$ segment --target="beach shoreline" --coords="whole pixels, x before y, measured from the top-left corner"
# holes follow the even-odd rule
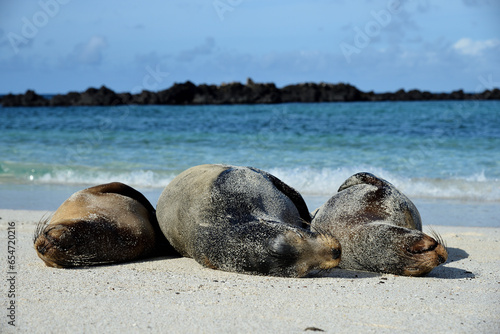
[[[494,201],[468,201],[452,199],[440,199],[418,198],[410,197],[420,212],[424,226],[429,225],[482,227],[500,227],[500,218],[497,213],[500,212],[500,202]],[[75,192],[86,188],[92,185],[53,185],[31,184],[3,184],[0,190],[0,209],[27,210],[38,210],[46,213],[54,211],[68,198]],[[326,202],[331,197],[323,195],[314,195],[304,194],[303,197],[311,213]],[[155,207],[163,188],[154,188],[138,187],[137,190],[144,194],[151,204]]]
[[[108,332],[157,332],[166,330],[178,333],[270,332],[277,333],[296,333],[316,328],[329,332],[429,332],[498,332],[500,328],[498,305],[500,301],[500,228],[484,227],[435,226],[447,244],[449,255],[447,263],[436,268],[426,277],[416,278],[335,269],[323,276],[298,279],[243,275],[204,268],[190,258],[158,258],[122,264],[76,269],[57,269],[46,267],[36,255],[32,245],[32,236],[37,223],[47,211],[12,210],[0,209],[2,277],[8,277],[7,258],[8,227],[15,231],[15,298],[8,298],[8,290],[13,287],[6,279],[2,279],[2,296],[4,315],[0,324],[1,332],[85,332],[104,329]],[[7,307],[13,299],[15,303],[15,328],[8,324]]]

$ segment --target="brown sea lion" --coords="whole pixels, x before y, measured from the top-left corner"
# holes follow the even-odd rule
[[[152,255],[156,252],[166,254],[173,251],[161,232],[157,222],[154,208],[140,192],[122,183],[114,182],[93,187],[76,192],[60,206],[52,216],[41,221],[37,227],[34,237],[34,246],[39,257],[50,267],[67,267],[84,266],[128,261]]]
[[[157,218],[163,232],[172,245],[181,255],[193,258],[205,267],[240,273],[292,277],[304,276],[314,269],[329,269],[337,266],[340,260],[340,245],[331,235],[311,232],[306,228],[311,219],[306,205],[300,194],[271,174],[254,168],[223,165],[200,165],[186,170],[176,177],[163,191],[157,204]]]
[[[346,269],[362,270],[411,276],[421,276],[427,274],[435,267],[445,262],[447,258],[447,252],[440,237],[436,233],[432,237],[423,233],[420,215],[413,203],[390,183],[369,173],[359,173],[350,177],[342,184],[337,193],[322,206],[313,213],[312,229],[317,228],[330,231],[339,241],[342,246],[342,258],[339,267]]]

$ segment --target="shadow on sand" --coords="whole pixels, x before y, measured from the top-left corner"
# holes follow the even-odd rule
[[[126,265],[144,263],[157,261],[174,260],[183,257],[179,255],[161,255],[159,256],[147,257],[140,259],[129,261],[119,262],[105,263],[93,265],[73,267],[68,267],[63,269],[76,270],[80,270],[92,268],[99,268],[114,267],[122,265]]]
[[[446,263],[435,268],[427,275],[425,277],[445,279],[452,279],[475,278],[475,274],[469,271],[462,269],[450,267],[448,265],[453,262],[468,258],[469,254],[465,251],[463,249],[447,247],[448,255],[448,259]],[[328,271],[316,271],[305,277],[312,278],[319,277],[342,278],[347,278],[351,279],[356,278],[371,278],[386,275],[381,273],[358,271],[335,268]]]
[[[469,257],[469,254],[465,251],[461,249],[457,248],[447,247],[448,254],[448,258],[447,262],[443,265],[439,266],[432,271],[428,276],[429,277],[439,278],[446,279],[462,279],[467,278],[471,279],[475,278],[475,274],[469,271],[460,268],[448,267],[451,263],[465,259]]]
[[[462,279],[467,278],[471,279],[475,278],[475,274],[466,270],[457,268],[449,267],[450,264],[457,261],[468,258],[469,254],[462,249],[448,247],[448,259],[446,263],[435,268],[425,277],[445,279]],[[304,278],[319,278],[323,277],[334,278],[358,279],[378,277],[386,275],[382,273],[350,270],[335,268],[328,271],[314,271]],[[153,257],[145,258],[133,261],[118,263],[103,264],[90,267],[105,267],[130,264],[135,263],[142,263],[154,261],[176,260],[183,257],[179,255],[163,255]],[[77,270],[90,268],[85,266],[83,267],[74,267],[70,269]]]
[[[304,278],[323,278],[321,277],[330,278],[342,278],[351,279],[360,278],[358,279],[367,278],[377,277],[384,275],[381,273],[362,271],[350,270],[337,268],[333,268],[333,269],[321,271],[313,271]]]

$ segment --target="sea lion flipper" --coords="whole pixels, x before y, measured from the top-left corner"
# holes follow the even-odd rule
[[[345,180],[343,184],[339,187],[338,192],[342,191],[352,186],[360,184],[370,184],[379,187],[383,187],[388,185],[393,186],[389,182],[370,173],[366,172],[360,172],[353,175],[346,180]]]
[[[266,172],[261,171],[257,170],[267,176],[272,183],[276,188],[290,199],[296,207],[298,211],[300,216],[306,223],[310,223],[312,219],[306,203],[303,198],[298,191],[286,184],[275,176]],[[301,226],[305,228],[310,228],[307,226]],[[250,169],[255,170],[254,167]]]
[[[147,198],[141,193],[135,189],[123,183],[119,182],[113,182],[104,184],[88,188],[88,190],[94,193],[113,193],[125,196],[133,199],[137,201],[143,205],[149,212],[155,212],[154,208]]]

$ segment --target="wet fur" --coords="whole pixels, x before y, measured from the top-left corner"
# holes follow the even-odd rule
[[[363,270],[412,276],[421,276],[427,274],[436,266],[446,261],[447,253],[442,239],[435,231],[431,232],[431,236],[421,233],[422,225],[420,215],[413,203],[390,183],[369,173],[358,173],[347,179],[339,189],[338,193],[328,200],[323,206],[316,210],[311,224],[313,229],[329,230],[340,241],[343,251],[342,259],[339,267],[346,269]]]

